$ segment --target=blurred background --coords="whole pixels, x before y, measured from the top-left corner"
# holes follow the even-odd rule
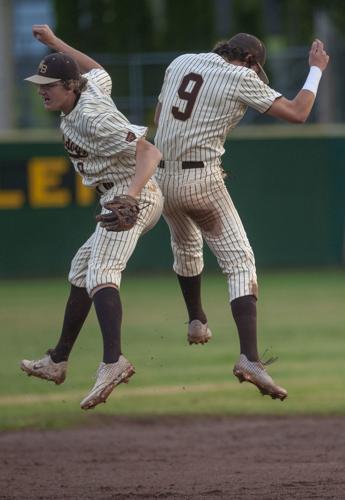
[[[210,51],[218,40],[228,38],[237,32],[249,32],[261,38],[267,46],[268,56],[266,67],[271,86],[289,98],[293,98],[303,84],[308,72],[308,51],[315,36],[323,40],[332,61],[322,79],[314,108],[306,125],[288,125],[250,110],[227,142],[223,168],[228,172],[227,184],[241,215],[255,251],[259,266],[276,268],[297,267],[344,266],[345,188],[345,95],[343,91],[345,83],[345,4],[342,0],[171,0],[0,0],[0,55],[1,69],[0,125],[0,224],[3,241],[0,251],[0,278],[58,276],[66,273],[71,258],[80,244],[92,231],[97,204],[94,194],[84,189],[75,175],[63,150],[58,127],[59,115],[45,112],[35,87],[22,80],[33,72],[48,49],[32,37],[31,25],[47,23],[68,43],[89,54],[106,67],[113,79],[113,97],[119,109],[134,123],[148,125],[150,139],[154,137],[153,114],[167,64],[180,53]],[[171,266],[168,230],[162,220],[139,246],[129,268],[133,270],[168,270]],[[206,260],[211,269],[217,264],[206,249]],[[159,245],[159,253],[150,251]]]
[[[311,41],[317,36],[324,41],[332,58],[332,63],[328,70],[312,117],[309,121],[313,123],[340,123],[345,121],[345,99],[343,91],[345,80],[342,64],[345,54],[344,38],[341,34],[345,32],[345,8],[343,0],[220,0],[136,0],[129,2],[113,0],[1,0],[1,53],[2,67],[8,70],[2,74],[1,128],[26,128],[53,125],[54,118],[42,110],[31,87],[22,81],[37,65],[40,58],[46,53],[46,49],[31,36],[31,25],[35,23],[46,23],[52,26],[60,36],[81,50],[94,56],[107,67],[113,78],[113,93],[118,106],[133,122],[152,124],[153,111],[166,65],[181,52],[210,51],[218,39],[225,39],[240,31],[250,32],[263,39],[268,49],[267,71],[270,77],[272,86],[278,88],[284,95],[292,97],[299,89],[307,68],[306,59]],[[260,123],[260,115],[248,113],[244,123]]]

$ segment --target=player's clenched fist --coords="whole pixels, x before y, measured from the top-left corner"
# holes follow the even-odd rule
[[[316,66],[320,68],[322,72],[323,71],[325,70],[327,66],[329,61],[329,57],[327,53],[324,49],[324,45],[323,42],[318,39],[315,39],[312,44],[309,54],[309,65],[312,66]]]
[[[44,24],[45,25],[33,25],[32,28],[32,32],[34,37],[41,42],[49,46],[53,43],[56,38],[55,34],[54,33],[48,25]]]

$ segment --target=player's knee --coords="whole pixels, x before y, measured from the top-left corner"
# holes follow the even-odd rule
[[[173,267],[174,272],[182,276],[194,276],[200,274],[204,268],[204,264],[203,259],[198,258],[190,259],[183,259],[175,257]]]
[[[121,280],[121,272],[113,270],[103,269],[97,269],[89,268],[86,279],[86,288],[91,298],[96,291],[104,287],[111,286],[116,288],[120,288]]]

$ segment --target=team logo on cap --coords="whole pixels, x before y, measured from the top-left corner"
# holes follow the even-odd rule
[[[39,65],[39,73],[41,73],[45,74],[48,68],[48,66],[42,61]]]

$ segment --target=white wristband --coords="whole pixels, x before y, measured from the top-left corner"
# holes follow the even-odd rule
[[[320,68],[316,66],[310,66],[310,71],[303,87],[302,90],[308,90],[310,91],[316,96],[318,88],[319,83],[322,75],[322,72]]]

